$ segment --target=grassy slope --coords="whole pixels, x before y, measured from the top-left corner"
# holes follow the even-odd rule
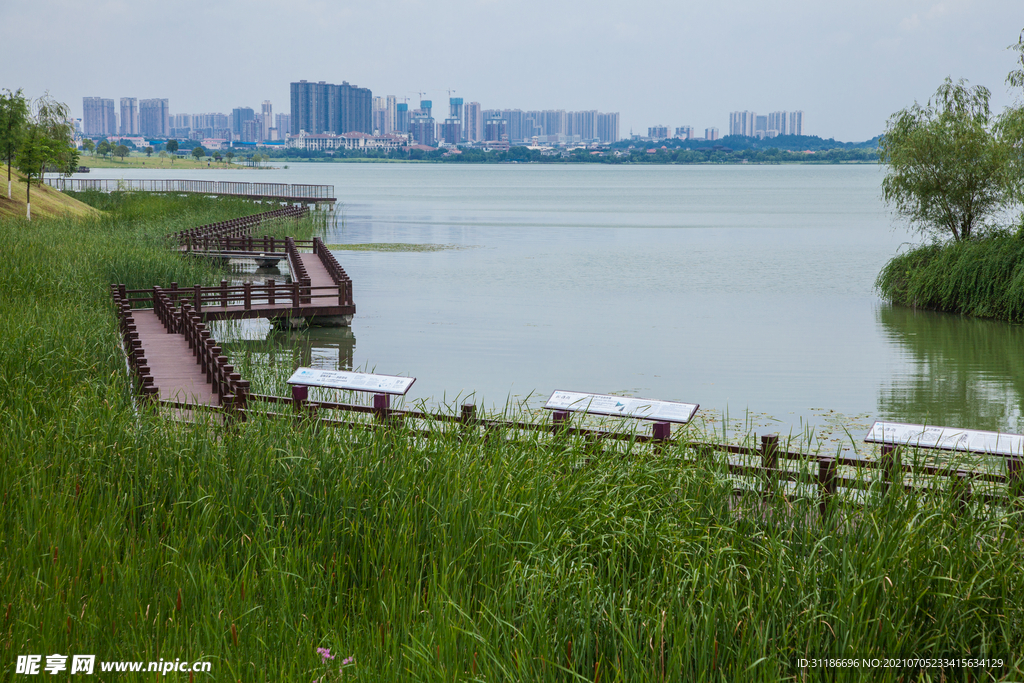
[[[795,657],[1018,654],[1024,631],[1021,523],[1002,512],[977,507],[960,516],[953,497],[890,496],[873,502],[854,523],[819,523],[806,501],[774,498],[767,514],[730,511],[731,484],[717,466],[679,459],[691,450],[624,454],[577,441],[455,431],[422,438],[402,432],[351,432],[258,418],[232,429],[175,423],[134,409],[105,286],[119,280],[133,287],[219,278],[218,272],[167,253],[159,238],[166,232],[252,210],[251,205],[189,198],[97,197],[109,216],[95,220],[0,221],[0,340],[0,641],[8,670],[20,654],[93,653],[101,660],[209,659],[214,675],[195,680],[295,681],[338,680],[341,657],[356,656],[343,679],[366,681],[669,681],[796,680]],[[839,671],[836,680],[897,680],[894,671]],[[329,676],[314,649],[320,645],[336,654]],[[119,673],[116,681],[154,680]]]
[[[98,216],[99,211],[75,199],[44,185],[34,185],[31,189],[32,212],[33,218],[42,217],[73,216],[79,217]],[[12,172],[12,199],[7,199],[7,168],[5,164],[0,164],[0,185],[3,189],[0,193],[0,217],[26,217],[26,189],[23,176],[16,171]]]

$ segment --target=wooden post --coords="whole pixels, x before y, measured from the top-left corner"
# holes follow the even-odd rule
[[[761,436],[761,447],[762,467],[775,469],[778,465],[778,448],[779,438],[777,434],[767,434]]]
[[[562,428],[569,420],[569,411],[556,410],[552,412],[552,433],[556,433],[560,432]]]
[[[272,306],[275,305],[275,288],[276,284],[274,279],[270,279],[267,281],[268,295],[268,304]]]
[[[200,313],[202,306],[202,287],[198,284],[194,286],[194,309],[196,313]]]
[[[463,425],[471,425],[476,424],[477,420],[476,415],[476,406],[473,404],[463,404],[461,408],[461,421]]]
[[[820,489],[819,510],[823,519],[828,516],[829,505],[834,497],[836,489],[835,477],[836,471],[836,461],[832,458],[821,458],[819,462],[818,484]]]
[[[956,488],[956,494],[958,502],[958,507],[960,514],[965,514],[970,506],[972,495],[972,489],[968,473],[964,471],[957,471],[955,484]]]
[[[252,301],[252,282],[245,282],[243,286],[244,294],[244,309],[247,311],[251,309]]]
[[[297,282],[292,282],[292,306],[297,309],[300,307],[300,284]]]
[[[221,307],[227,308],[228,304],[228,281],[224,280],[221,280],[220,287],[220,291]]]
[[[1022,477],[1022,470],[1024,470],[1024,460],[1017,456],[1010,456],[1007,461],[1007,492],[1013,503],[1018,504],[1021,496],[1024,495],[1024,477]]]
[[[883,490],[889,490],[893,482],[899,482],[901,478],[898,476],[902,470],[899,451],[897,446],[886,444],[881,445],[881,456],[880,461],[883,479]]]
[[[387,420],[390,413],[390,398],[388,394],[377,393],[373,395],[373,412],[378,423],[383,423]]]
[[[291,389],[292,397],[292,403],[294,408],[297,412],[301,412],[304,404],[308,399],[308,387],[301,385],[292,385]]]
[[[765,501],[769,500],[774,486],[774,471],[778,466],[778,445],[779,439],[777,434],[767,434],[761,436],[760,447],[762,466],[765,470],[764,475],[765,487],[763,493]]]

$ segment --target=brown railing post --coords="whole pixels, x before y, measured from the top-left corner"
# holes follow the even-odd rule
[[[245,282],[243,286],[244,296],[244,310],[250,310],[252,305],[252,282]]]
[[[884,490],[890,490],[892,483],[901,481],[899,475],[902,469],[899,450],[897,446],[886,444],[881,445],[881,454],[880,463],[882,471]]]
[[[194,302],[193,306],[196,313],[201,312],[202,306],[202,287],[198,284],[194,286]]]
[[[832,458],[823,458],[819,460],[818,484],[820,489],[819,507],[820,513],[823,519],[828,516],[829,506],[834,497],[836,489],[835,477],[836,473],[836,461]]]
[[[267,281],[268,297],[268,304],[272,306],[275,305],[275,288],[276,284],[274,279],[270,279]]]
[[[1024,460],[1017,456],[1010,456],[1007,461],[1007,491],[1012,500],[1015,504],[1019,504],[1021,496],[1024,495],[1024,475]]]
[[[956,487],[956,495],[960,514],[966,513],[970,505],[972,496],[972,489],[970,479],[967,472],[963,471],[957,471],[954,484]]]
[[[774,470],[776,470],[778,465],[778,445],[779,439],[777,434],[767,434],[761,436],[760,444],[761,462],[764,474],[765,487],[763,493],[765,500],[769,499],[774,488]]]
[[[227,290],[228,286],[228,282],[225,280],[221,280],[220,287],[220,291],[221,307],[227,308],[228,304],[228,294]]]
[[[390,413],[390,398],[388,394],[373,394],[373,410],[375,418],[378,423],[382,423],[386,422]]]
[[[300,307],[300,284],[297,282],[292,282],[292,305],[295,309]]]
[[[292,399],[292,403],[295,411],[301,413],[305,402],[308,400],[308,387],[301,385],[292,385],[291,389]]]
[[[569,412],[567,411],[556,410],[552,412],[552,433],[558,433],[561,429],[569,420]]]
[[[463,425],[469,425],[476,424],[476,406],[473,404],[463,404],[461,408],[461,421]]]

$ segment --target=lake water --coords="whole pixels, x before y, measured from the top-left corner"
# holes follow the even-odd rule
[[[89,177],[183,177],[333,184],[339,201],[327,243],[397,243],[451,245],[451,249],[423,252],[335,251],[353,280],[357,312],[350,331],[324,330],[286,338],[302,350],[295,358],[323,366],[347,366],[418,377],[409,397],[435,403],[474,393],[477,404],[503,406],[508,398],[530,397],[538,405],[556,388],[696,402],[709,411],[753,416],[753,422],[785,433],[810,424],[846,424],[856,431],[875,418],[1020,431],[1024,376],[1024,327],[887,306],[873,292],[874,279],[886,261],[914,237],[894,225],[879,196],[883,171],[878,166],[688,166],[325,164],[290,164],[287,170],[186,172],[94,170]]]

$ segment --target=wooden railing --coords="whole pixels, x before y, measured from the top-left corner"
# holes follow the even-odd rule
[[[159,390],[155,385],[148,363],[143,351],[132,311],[131,303],[123,295],[124,289],[111,284],[111,292],[118,315],[122,341],[130,370],[139,382],[140,392],[144,398],[150,399],[159,398]]]
[[[254,402],[291,405],[293,415],[316,419],[327,425],[345,428],[384,428],[405,423],[408,419],[426,421],[426,428],[412,429],[425,436],[431,434],[431,423],[451,424],[456,423],[490,432],[496,429],[549,432],[554,435],[582,437],[590,441],[613,440],[651,444],[656,453],[663,453],[672,446],[689,448],[697,458],[710,462],[716,453],[732,456],[746,456],[760,462],[747,464],[728,461],[720,464],[731,474],[750,479],[758,485],[763,496],[783,491],[782,485],[787,482],[816,488],[819,512],[828,515],[830,504],[840,489],[867,491],[873,488],[883,493],[896,486],[907,492],[947,494],[937,480],[950,480],[949,492],[955,495],[962,509],[976,502],[995,504],[1024,503],[1024,471],[1018,457],[1006,457],[1005,474],[988,471],[966,471],[957,467],[910,463],[895,465],[888,458],[874,459],[793,452],[781,449],[777,434],[762,435],[758,446],[700,442],[665,435],[630,433],[574,426],[568,423],[543,423],[479,418],[474,404],[463,405],[460,414],[394,409],[385,407],[311,400],[256,394],[251,397]],[[324,417],[330,410],[374,415],[374,422],[358,422],[328,419]],[[984,493],[974,490],[981,483],[1004,486],[1003,493]],[[930,477],[933,481],[902,484],[903,474]],[[800,469],[790,469],[783,461],[797,463]],[[749,489],[737,488],[736,493],[748,493]],[[840,468],[847,468],[846,474],[840,474]]]
[[[254,228],[266,221],[282,218],[301,218],[309,214],[308,206],[300,207],[287,207],[273,211],[260,213],[236,219],[205,225],[171,234],[170,237],[183,246],[187,246],[191,251],[191,245],[200,241],[243,236],[249,235]]]
[[[243,283],[239,285],[229,285],[227,281],[221,281],[220,285],[202,287],[198,285],[190,288],[179,288],[175,282],[167,289],[163,290],[174,304],[187,301],[194,312],[199,313],[210,309],[238,307],[245,311],[258,310],[262,306],[279,306],[297,308],[303,305],[342,306],[351,305],[351,286],[339,285],[309,286],[298,282],[280,282],[270,279],[265,284]],[[134,309],[155,307],[152,290],[125,289],[123,285],[116,285],[124,302]]]
[[[204,194],[306,200],[335,200],[334,185],[326,185],[264,183],[171,179],[164,180],[148,179],[81,179],[61,177],[46,177],[44,182],[57,189],[63,191],[75,191],[96,190],[104,192],[123,191],[141,191],[167,193],[195,193]]]
[[[345,301],[351,303],[353,299],[352,287],[352,283],[351,279],[339,263],[336,258],[319,237],[314,237],[312,247],[314,254],[318,255],[325,268],[335,284],[344,289],[344,293],[339,294]]]

